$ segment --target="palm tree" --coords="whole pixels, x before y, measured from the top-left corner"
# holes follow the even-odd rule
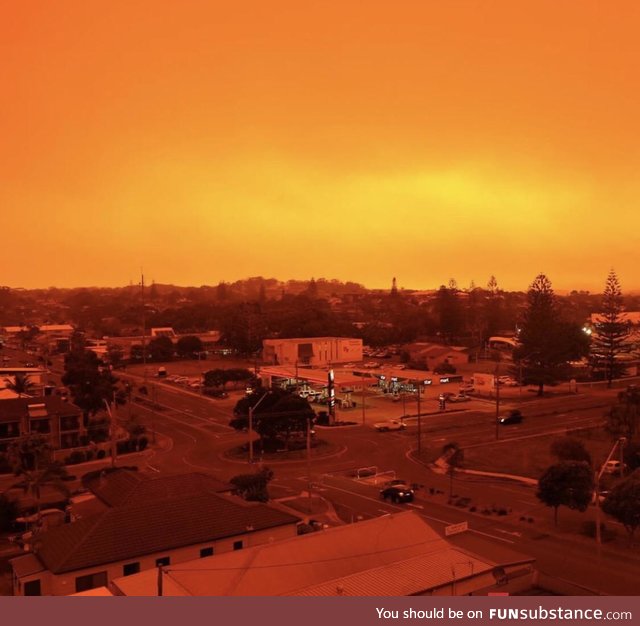
[[[36,502],[38,517],[40,513],[41,495],[42,489],[46,487],[52,488],[65,496],[69,498],[70,492],[64,481],[67,476],[67,471],[63,464],[51,460],[51,445],[47,437],[37,434],[30,434],[11,444],[8,451],[8,456],[13,465],[15,476],[22,477],[20,481],[12,485],[9,489],[23,489],[25,495],[30,495]]]
[[[65,484],[64,479],[67,475],[67,470],[60,462],[50,462],[44,468],[32,470],[26,469],[20,469],[17,475],[23,477],[20,481],[11,486],[10,489],[23,488],[24,494],[30,496],[36,501],[37,515],[39,519],[41,504],[41,495],[42,489],[48,487],[57,491],[66,497],[70,497],[70,491]]]
[[[19,399],[25,395],[28,395],[28,391],[34,386],[34,384],[29,375],[27,375],[16,373],[13,378],[5,378],[4,380],[6,388],[18,394]]]

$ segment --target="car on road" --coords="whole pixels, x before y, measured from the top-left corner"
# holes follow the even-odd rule
[[[498,378],[498,384],[500,385],[513,387],[518,386],[518,382],[513,378],[509,376],[501,376],[499,377]]]
[[[522,422],[523,418],[522,414],[520,410],[514,409],[507,414],[498,418],[498,422],[503,425],[517,424]]]
[[[380,495],[383,500],[389,500],[394,503],[405,502],[412,502],[414,498],[414,491],[405,484],[400,485],[394,485],[386,487],[380,491]]]
[[[377,362],[371,361],[372,362],[367,362],[363,364],[363,367],[368,369],[372,369],[377,368],[381,365]]]
[[[389,421],[378,422],[373,425],[375,429],[379,432],[383,432],[404,430],[406,428],[406,424],[401,420],[387,420]]]
[[[449,403],[450,402],[456,403],[459,402],[466,402],[471,400],[471,398],[464,393],[460,393],[452,395],[448,398]]]

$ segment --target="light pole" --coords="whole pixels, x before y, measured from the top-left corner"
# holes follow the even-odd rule
[[[601,545],[602,541],[601,537],[600,518],[601,520],[600,495],[600,481],[609,461],[610,461],[618,447],[620,448],[620,455],[621,461],[620,470],[622,476],[624,465],[622,460],[623,458],[623,451],[626,441],[626,437],[620,437],[614,444],[606,460],[599,470],[595,470],[595,496],[596,518],[596,536],[598,563],[600,563],[601,555]]]
[[[116,436],[116,425],[113,413],[109,404],[106,399],[103,399],[106,409],[110,419],[111,458],[112,467],[115,467],[117,453]],[[115,400],[114,402],[114,412],[115,410]]]
[[[496,431],[495,436],[497,441],[499,438],[499,427],[500,395],[500,383],[498,375],[500,363],[499,364],[499,360],[496,364],[494,379],[494,384],[496,392],[495,418],[496,426]]]
[[[253,415],[255,410],[269,393],[267,390],[258,401],[255,405],[249,406],[248,416],[249,418],[248,438],[249,456],[249,463],[253,464],[254,460],[253,437]]]
[[[417,381],[417,390],[418,398],[417,396],[418,420],[417,422],[418,426],[418,431],[417,435],[418,439],[417,452],[418,450],[418,456],[421,456],[421,438],[422,440],[421,431],[421,381]]]

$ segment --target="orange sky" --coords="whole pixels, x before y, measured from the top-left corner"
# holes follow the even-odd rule
[[[284,1],[26,0],[0,3],[0,201],[4,269],[0,284],[23,286],[121,285],[138,278],[141,265],[155,281],[197,285],[258,275],[291,278],[325,277],[359,281],[371,287],[389,287],[393,276],[406,288],[433,288],[455,277],[460,285],[484,285],[492,272],[504,288],[525,289],[539,271],[547,272],[557,289],[601,289],[610,266],[616,267],[624,289],[640,289],[639,261],[640,133],[640,4],[636,2],[554,1]]]

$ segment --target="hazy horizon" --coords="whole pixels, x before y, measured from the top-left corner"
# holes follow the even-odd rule
[[[577,7],[554,2],[426,3],[411,0],[398,8],[381,1],[312,5],[286,0],[233,4],[141,0],[98,5],[71,0],[58,3],[8,3],[0,10],[1,98],[0,204],[3,208],[3,253],[12,261],[1,282],[24,286],[115,285],[138,275],[140,266],[164,283],[211,284],[259,274],[307,279],[313,276],[344,276],[373,288],[388,288],[394,274],[405,288],[432,289],[454,277],[460,286],[485,285],[492,273],[507,290],[524,290],[539,272],[547,273],[557,290],[601,290],[611,266],[617,270],[623,289],[640,290],[637,267],[639,238],[640,92],[637,81],[639,4],[629,1],[618,2],[614,11],[591,0]]]

